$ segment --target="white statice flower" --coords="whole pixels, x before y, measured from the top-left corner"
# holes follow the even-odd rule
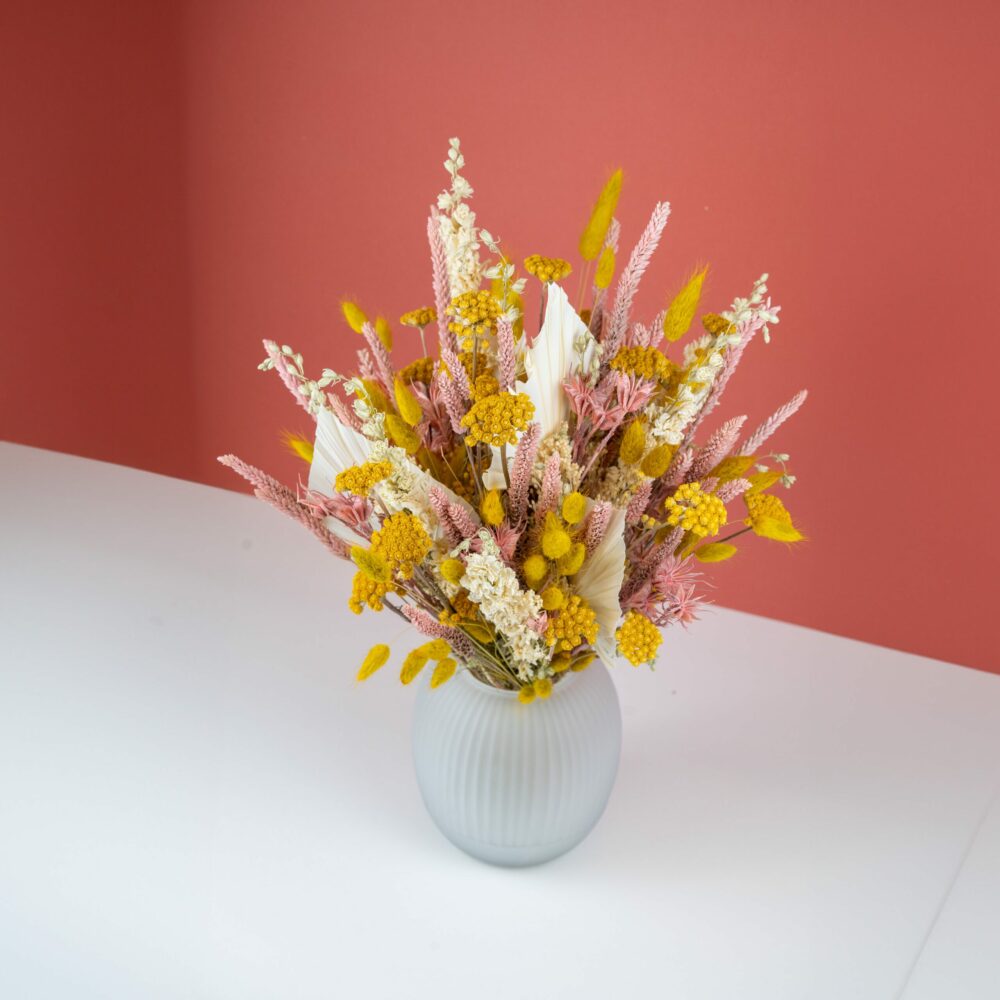
[[[558,454],[560,462],[560,475],[562,496],[579,489],[582,470],[572,459],[572,447],[568,431],[568,423],[564,421],[554,432],[543,439],[540,443],[532,470],[531,484],[540,489],[546,464],[552,454]]]
[[[448,158],[444,165],[452,179],[451,188],[438,195],[439,223],[441,236],[446,254],[451,297],[479,288],[484,274],[479,256],[479,243],[474,214],[465,201],[473,195],[473,189],[459,172],[465,163],[458,138],[452,138]]]
[[[460,582],[487,621],[497,629],[512,657],[514,667],[520,679],[526,682],[538,677],[549,660],[549,649],[543,638],[534,628],[534,624],[543,612],[541,598],[535,592],[521,588],[516,573],[503,562],[497,546],[487,532],[481,533],[482,551],[467,556],[465,573]]]
[[[720,314],[731,323],[738,325],[748,322],[755,317],[763,321],[762,332],[765,343],[770,343],[769,326],[779,324],[780,306],[773,306],[770,298],[767,294],[767,282],[769,275],[765,273],[755,281],[749,298],[736,298],[728,311],[724,311]]]

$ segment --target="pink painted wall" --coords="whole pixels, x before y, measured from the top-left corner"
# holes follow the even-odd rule
[[[572,252],[589,204],[610,166],[627,169],[621,216],[628,244],[657,198],[671,199],[675,211],[640,304],[652,313],[696,261],[713,263],[706,304],[720,308],[765,269],[784,311],[771,346],[756,345],[728,396],[727,413],[761,418],[803,385],[813,392],[806,409],[774,443],[791,454],[799,482],[788,501],[813,540],[793,551],[761,542],[715,571],[718,603],[999,672],[1000,648],[989,633],[999,549],[989,520],[1000,479],[987,447],[999,350],[991,323],[997,232],[998,7],[984,2],[626,4],[254,3],[209,0],[184,7],[91,4],[87,16],[41,3],[8,15],[5,93],[15,93],[16,151],[4,153],[4,220],[13,219],[14,241],[5,244],[3,301],[71,411],[41,404],[35,386],[6,369],[0,430],[6,436],[237,488],[213,457],[229,449],[294,479],[298,469],[276,444],[279,427],[307,428],[276,380],[255,372],[263,336],[295,344],[313,368],[347,366],[357,341],[337,317],[337,301],[345,292],[392,316],[429,299],[424,223],[427,206],[446,180],[441,164],[449,135],[462,136],[480,221],[521,254]]]

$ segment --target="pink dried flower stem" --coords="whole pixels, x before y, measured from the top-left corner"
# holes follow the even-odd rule
[[[351,407],[349,407],[343,399],[332,393],[328,393],[327,397],[330,407],[334,414],[343,425],[361,433],[361,422]]]
[[[379,381],[377,372],[374,365],[370,352],[365,349],[359,349],[357,354],[359,365],[359,373],[362,379],[377,382]]]
[[[653,485],[653,479],[647,479],[642,482],[630,500],[626,509],[626,525],[636,525],[645,511],[650,499]]]
[[[292,491],[263,471],[244,462],[233,454],[218,457],[220,463],[230,468],[245,479],[253,486],[255,496],[289,516],[307,529],[323,543],[325,547],[335,555],[345,559],[350,557],[350,547],[326,528],[322,521],[316,518],[307,507],[299,502]]]
[[[448,513],[452,523],[461,535],[463,539],[470,539],[475,537],[479,531],[480,525],[475,522],[467,509],[462,505],[455,503],[450,503],[448,507]]]
[[[265,350],[282,382],[295,399],[298,405],[302,407],[316,421],[316,415],[310,411],[309,406],[301,391],[301,386],[298,380],[289,371],[287,361],[279,346],[276,342],[265,339],[263,343]]]
[[[730,453],[747,418],[745,415],[730,419],[720,426],[710,438],[703,448],[699,450],[685,478],[688,482],[699,480],[712,469]]]
[[[513,388],[516,375],[516,351],[512,324],[502,320],[497,323],[497,351],[499,382],[500,389],[507,392]]]
[[[394,383],[394,373],[388,351],[371,324],[367,322],[363,325],[362,331],[374,359],[385,391],[391,396],[393,391]]]
[[[741,445],[740,454],[754,454],[761,445],[786,421],[795,414],[805,401],[808,394],[807,390],[802,390],[761,424],[747,440]]]
[[[735,480],[731,480],[721,485],[716,492],[716,496],[725,504],[727,504],[750,489],[752,485],[749,480],[741,478]]]
[[[520,524],[525,518],[527,513],[528,493],[533,468],[540,441],[540,424],[531,422],[522,434],[519,440],[512,465],[510,486],[508,491],[509,515],[513,524]]]
[[[462,535],[453,522],[450,515],[450,502],[444,490],[437,486],[433,486],[429,492],[429,503],[437,519],[439,527],[449,545],[455,548],[462,540]]]
[[[448,317],[446,311],[450,303],[450,288],[447,267],[447,254],[440,234],[438,213],[433,209],[427,221],[427,233],[431,256],[433,289],[437,316],[439,349],[457,353],[457,342],[454,335],[448,328]]]
[[[556,509],[561,492],[562,485],[561,474],[561,459],[558,453],[553,453],[547,458],[543,472],[539,498],[535,509],[536,519]]]
[[[596,501],[587,518],[584,534],[584,540],[587,551],[592,554],[604,538],[613,510],[612,504],[607,501]]]

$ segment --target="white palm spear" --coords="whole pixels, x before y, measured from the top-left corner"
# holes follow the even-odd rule
[[[625,521],[625,511],[615,508],[612,513],[603,539],[586,561],[574,579],[576,591],[587,601],[593,610],[599,627],[597,639],[594,645],[599,657],[607,664],[614,662],[616,651],[615,632],[621,617],[619,595],[623,582],[626,559],[626,548],[624,539]]]

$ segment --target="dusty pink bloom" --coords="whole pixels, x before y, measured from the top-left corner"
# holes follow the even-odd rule
[[[644,512],[649,502],[654,481],[646,478],[640,485],[630,500],[626,510],[626,524],[633,525],[637,523]]]
[[[664,486],[671,490],[683,482],[694,459],[694,451],[690,448],[682,448],[674,457],[662,481]]]
[[[528,490],[531,479],[531,474],[539,444],[540,428],[539,423],[530,423],[522,434],[518,442],[513,462],[510,486],[508,491],[509,517],[512,523],[519,524],[527,514]]]
[[[356,431],[361,432],[361,422],[351,407],[348,406],[345,401],[338,396],[332,393],[328,393],[327,397],[331,408],[335,415],[342,424]]]
[[[618,402],[625,416],[643,408],[657,388],[655,383],[637,376],[618,371],[614,372]]]
[[[555,510],[560,497],[562,484],[561,479],[561,459],[559,453],[552,453],[547,459],[543,471],[539,497],[535,510],[536,517],[540,517],[546,513]]]
[[[664,201],[655,206],[650,219],[617,282],[615,300],[610,320],[605,326],[604,335],[605,357],[609,359],[618,351],[626,330],[634,299],[641,279],[659,243],[662,232],[669,218],[670,206]]]
[[[338,493],[328,496],[318,492],[306,489],[300,489],[298,498],[299,502],[318,518],[333,517],[362,534],[368,537],[371,533],[370,519],[373,511],[372,502],[367,498],[348,494]]]
[[[507,563],[511,563],[514,557],[517,545],[521,535],[521,531],[511,526],[509,522],[505,521],[498,526],[491,527],[489,531],[500,550],[502,556]]]
[[[475,537],[480,527],[474,520],[472,516],[466,508],[460,504],[456,503],[449,503],[448,508],[448,513],[452,523],[464,539],[469,539]]]
[[[467,664],[475,655],[475,650],[473,645],[466,635],[456,628],[445,625],[437,620],[426,611],[408,604],[402,604],[402,612],[418,631],[431,638],[440,638],[448,642],[454,652]]]
[[[623,610],[637,610],[648,616],[657,626],[662,627],[677,622],[686,625],[695,620],[703,602],[694,595],[700,574],[692,569],[688,563],[668,553],[665,558],[660,559],[651,574],[623,600]]]
[[[741,478],[723,483],[717,490],[716,495],[723,503],[727,504],[750,489],[752,484],[746,479]]]
[[[563,382],[563,390],[568,399],[571,409],[580,421],[591,416],[594,410],[594,406],[596,389],[584,378],[577,373]]]
[[[509,390],[513,389],[516,373],[516,352],[512,324],[502,320],[497,323],[497,354],[500,390]]]
[[[712,469],[729,454],[746,420],[746,415],[727,420],[709,439],[705,446],[699,450],[686,476],[687,481],[693,481],[698,480]]]
[[[438,327],[439,349],[454,352],[458,349],[454,334],[448,328],[448,319],[446,310],[450,302],[450,288],[447,269],[447,255],[440,233],[437,210],[432,210],[427,223],[427,232],[431,255],[433,288]]]
[[[470,399],[470,385],[466,370],[455,353],[443,347],[440,352],[440,361],[447,367],[450,378],[462,401]]]
[[[541,615],[530,623],[531,629],[540,635],[544,635],[548,626],[548,613],[543,611]]]
[[[357,350],[357,355],[359,363],[359,374],[361,378],[373,381],[378,382],[378,374],[369,351],[365,349]]]
[[[587,516],[584,539],[588,553],[593,553],[604,538],[614,507],[607,501],[597,501]]]
[[[300,384],[289,371],[287,361],[280,348],[276,342],[265,339],[263,345],[272,363],[282,382],[295,399],[299,406],[306,410],[315,421],[316,415],[311,413],[308,405],[300,390]]]
[[[415,381],[408,386],[420,405],[425,417],[416,429],[424,445],[431,451],[437,454],[443,454],[451,447],[453,440],[451,420],[444,397],[433,378],[429,386]]]
[[[757,428],[754,432],[741,446],[740,454],[754,454],[761,445],[787,420],[797,412],[804,402],[808,395],[807,390],[802,390],[787,403],[781,407]]]

